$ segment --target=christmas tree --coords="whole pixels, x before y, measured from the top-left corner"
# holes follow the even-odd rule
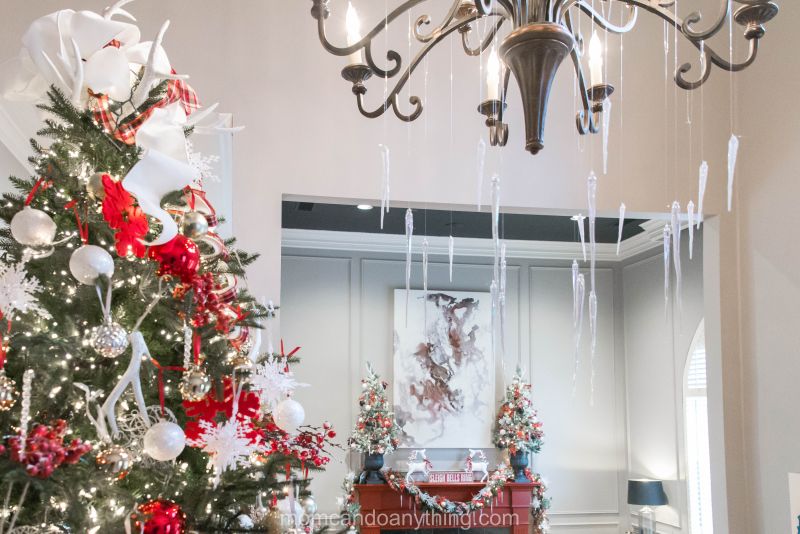
[[[504,400],[498,412],[493,439],[494,445],[500,449],[508,449],[512,455],[521,452],[540,453],[543,442],[543,432],[531,399],[531,385],[524,380],[521,370],[517,369],[511,383],[507,386]]]
[[[386,393],[388,384],[375,373],[371,365],[367,363],[367,376],[362,381],[362,392],[358,399],[360,412],[349,441],[350,447],[354,450],[368,455],[377,454],[381,455],[393,452],[398,444],[398,437],[400,430],[390,409]]]
[[[292,499],[306,493],[308,469],[321,469],[329,460],[326,449],[335,434],[329,425],[302,428],[303,408],[288,396],[297,385],[288,367],[297,357],[273,350],[269,338],[262,354],[259,328],[275,314],[275,308],[258,304],[246,290],[245,271],[258,258],[215,233],[219,220],[202,187],[208,169],[186,143],[189,136],[222,129],[212,107],[203,108],[191,86],[170,65],[162,44],[167,23],[153,42],[139,42],[139,29],[130,22],[122,0],[101,14],[66,10],[38,19],[23,38],[30,61],[29,82],[19,91],[36,100],[47,118],[32,145],[35,176],[9,178],[19,193],[4,195],[0,215],[9,226],[0,231],[0,313],[5,334],[0,345],[0,424],[6,437],[0,449],[0,491],[5,499],[0,532],[22,525],[47,525],[40,531],[124,533],[126,523],[136,532],[219,532],[235,526],[250,528],[269,510],[263,505],[288,495],[293,516],[298,504]]]

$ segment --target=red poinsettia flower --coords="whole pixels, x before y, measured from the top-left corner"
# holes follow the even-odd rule
[[[132,254],[140,258],[145,256],[146,248],[142,240],[149,230],[147,219],[139,206],[135,204],[134,198],[124,188],[121,183],[113,180],[109,174],[103,174],[102,181],[105,194],[102,205],[103,217],[112,229],[117,230],[115,234],[116,248],[118,255],[125,256]]]

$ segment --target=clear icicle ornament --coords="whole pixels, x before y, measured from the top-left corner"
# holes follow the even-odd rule
[[[499,175],[495,173],[492,177],[492,235],[494,250],[494,270],[493,281],[499,281],[499,258],[500,250],[499,227],[500,203],[500,179]]]
[[[482,207],[483,193],[483,182],[485,170],[485,159],[487,147],[483,138],[481,138],[478,143],[477,150],[477,194],[476,199],[477,211],[481,211]]]
[[[708,178],[709,169],[707,161],[703,161],[700,167],[699,172],[698,194],[697,217],[697,229],[700,229],[700,226],[704,218],[704,199]]]
[[[429,244],[427,238],[424,238],[422,245],[423,290],[424,329],[427,334],[427,314],[428,292],[428,275],[429,261],[428,252]]]
[[[591,291],[595,290],[596,241],[595,237],[596,219],[597,178],[593,171],[587,181],[589,217],[589,238],[590,248],[589,252],[590,256],[590,281]]]
[[[682,280],[681,257],[681,223],[680,218],[681,210],[679,202],[675,201],[672,203],[671,216],[672,252],[676,284],[676,297],[678,304],[679,311],[682,305]]]
[[[413,213],[410,207],[406,210],[405,221],[406,247],[406,269],[405,273],[406,293],[406,304],[405,308],[406,318],[406,326],[408,319],[408,312],[410,289],[411,266],[412,248],[412,241],[414,225],[413,222]]]
[[[28,435],[28,427],[31,419],[30,412],[31,405],[32,383],[34,376],[34,371],[28,368],[23,375],[22,396],[19,435],[19,442],[20,454],[24,457],[26,449],[26,442]]]
[[[739,138],[734,134],[732,134],[729,141],[728,148],[727,171],[728,169],[727,196],[727,210],[732,212],[733,190],[736,164],[738,155],[739,145]]]
[[[449,270],[449,280],[452,284],[453,276],[453,271],[454,249],[454,239],[451,234],[448,241],[448,248]]]
[[[583,259],[584,262],[587,261],[587,257],[585,237],[585,226],[584,222],[586,217],[581,214],[579,214],[572,217],[571,219],[577,223],[578,231],[580,240]]]
[[[590,389],[591,397],[591,403],[593,406],[595,389],[595,360],[597,344],[597,337],[598,331],[597,327],[598,311],[598,301],[596,293],[594,289],[591,289],[589,297],[589,318],[591,341],[590,363],[591,367]]]
[[[496,361],[498,355],[497,346],[497,334],[498,312],[498,296],[499,290],[497,281],[493,280],[490,285],[491,311],[491,342],[492,352]]]
[[[670,260],[671,238],[671,232],[669,224],[665,224],[663,231],[663,251],[664,273],[664,288],[665,310],[666,315],[669,300],[670,278]]]
[[[602,139],[603,161],[603,170],[604,174],[608,174],[608,157],[609,135],[611,112],[612,104],[609,98],[606,98],[603,103],[602,124]]]
[[[689,240],[689,260],[693,259],[693,252],[695,216],[694,212],[695,208],[694,202],[690,200],[687,205],[688,230]]]
[[[379,148],[381,152],[382,162],[382,192],[381,201],[380,224],[381,231],[384,227],[384,215],[389,212],[390,194],[390,152],[389,147],[383,144],[379,144]]]
[[[616,251],[616,255],[619,256],[620,250],[623,234],[624,225],[626,210],[626,205],[622,202],[619,209],[618,237]]]
[[[506,312],[506,297],[507,275],[506,244],[502,242],[500,256],[500,276],[498,297],[500,328],[500,342],[502,354],[505,354]]]
[[[574,261],[572,266],[573,284],[573,320],[574,342],[574,360],[573,383],[573,396],[576,390],[577,378],[580,362],[580,346],[582,334],[583,322],[583,316],[585,293],[585,279],[583,274],[579,272],[579,267],[577,261]]]

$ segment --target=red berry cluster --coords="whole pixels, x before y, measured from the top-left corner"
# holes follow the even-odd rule
[[[59,466],[77,463],[82,456],[91,450],[91,445],[75,438],[65,445],[64,438],[68,430],[66,420],[56,420],[52,425],[36,424],[29,433],[26,440],[24,453],[22,449],[20,436],[15,436],[8,439],[8,447],[12,461],[22,464],[29,476],[44,479],[49,478]],[[0,454],[4,454],[7,450],[2,446]]]

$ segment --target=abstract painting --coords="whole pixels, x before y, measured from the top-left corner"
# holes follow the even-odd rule
[[[491,298],[489,293],[442,291],[428,290],[426,303],[424,291],[411,291],[406,316],[406,290],[399,289],[394,292],[394,408],[397,421],[402,430],[401,446],[439,448],[490,448],[495,405],[495,368],[491,347]]]

